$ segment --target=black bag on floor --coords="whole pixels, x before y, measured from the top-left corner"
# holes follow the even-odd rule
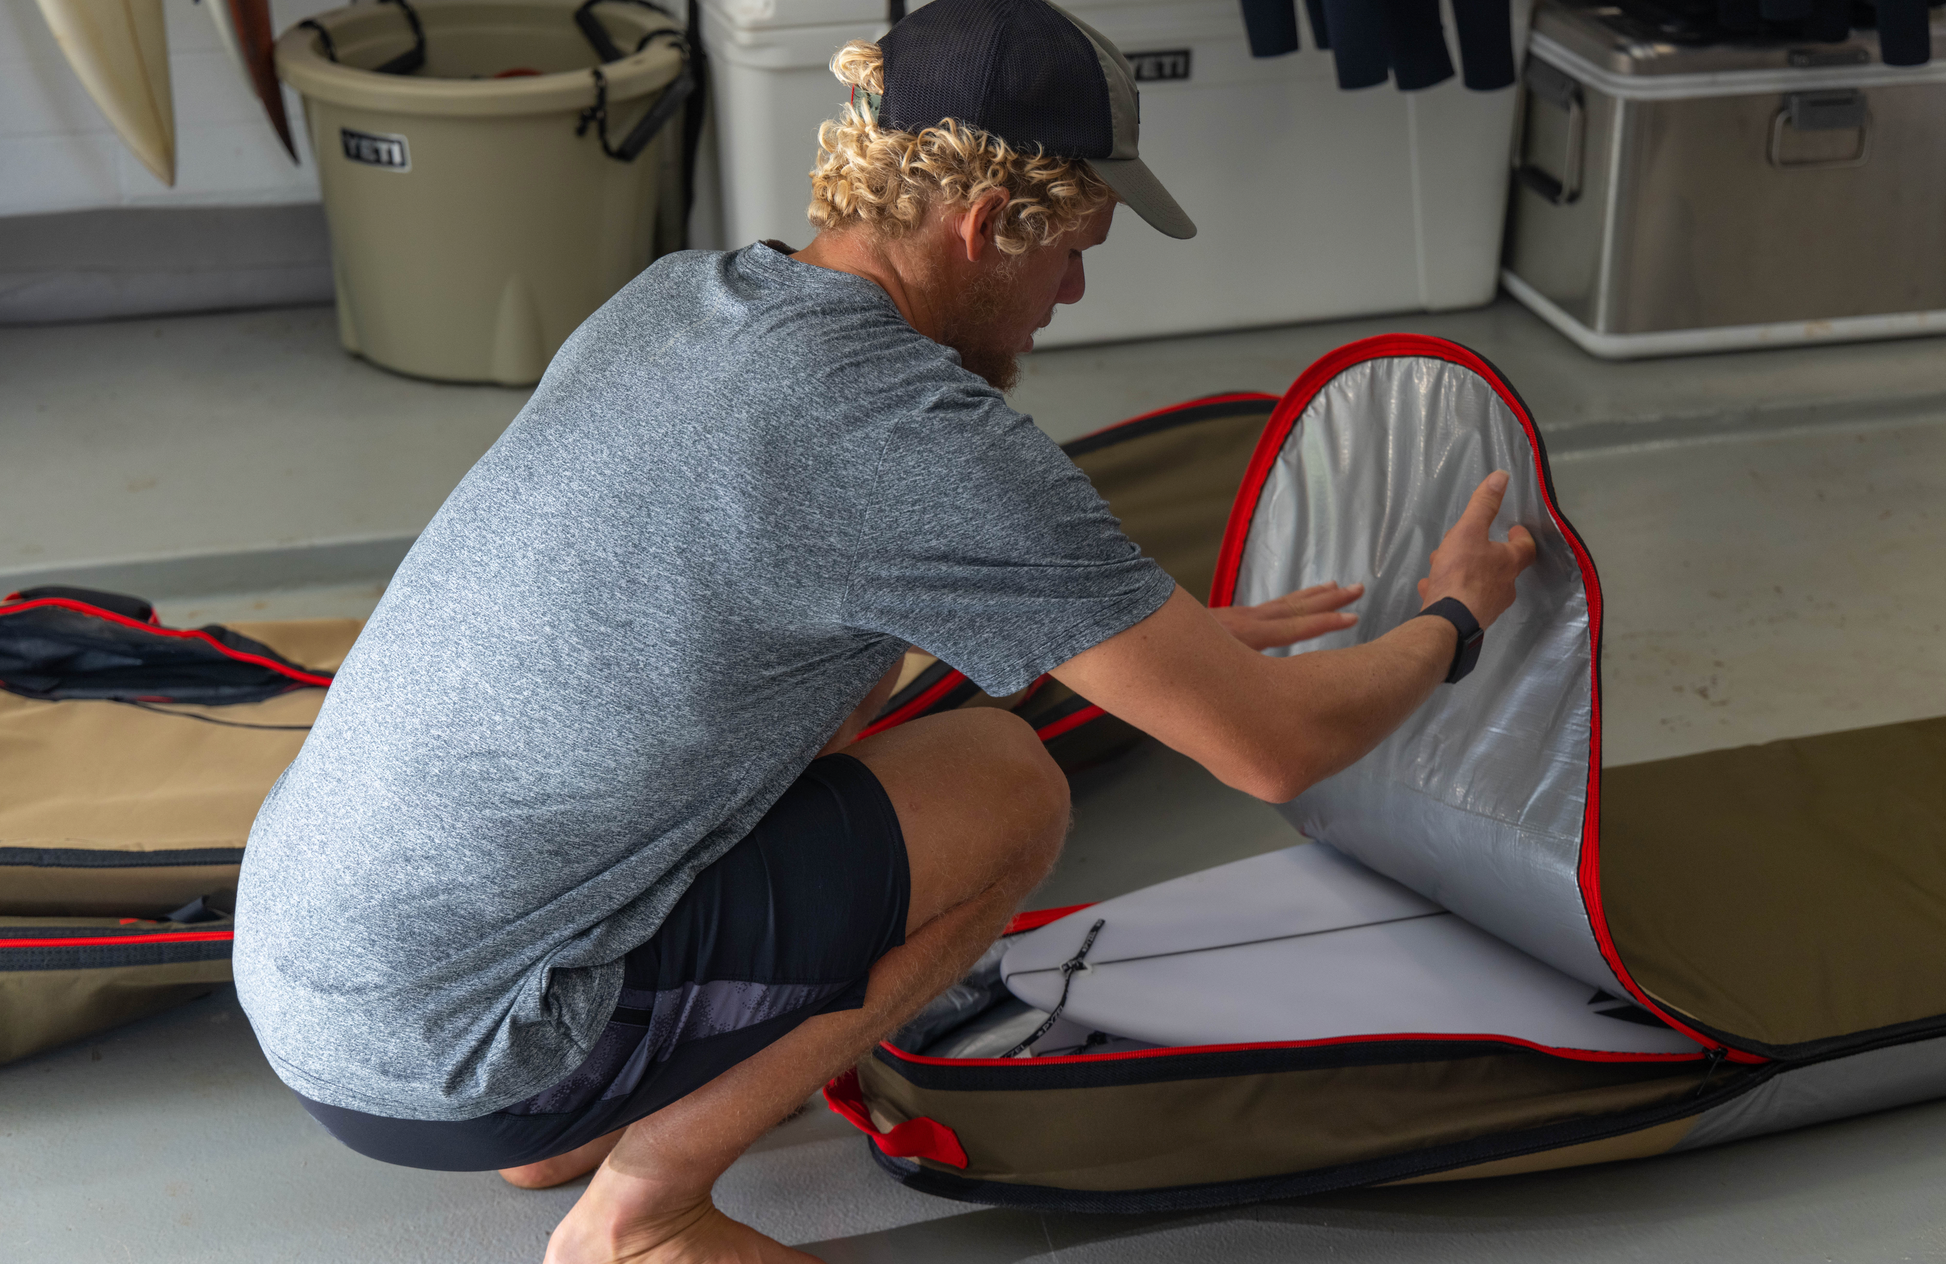
[[[152,604],[140,598],[81,588],[42,586],[11,593],[0,605],[0,689],[43,700],[96,699],[212,704],[254,703],[299,688],[328,686],[332,673],[307,670],[260,642],[215,624],[196,629],[168,629],[158,622]]]

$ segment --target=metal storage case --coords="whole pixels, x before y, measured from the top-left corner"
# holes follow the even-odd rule
[[[1933,20],[1934,62],[1909,69],[1882,65],[1874,32],[1860,31],[1843,44],[1682,45],[1595,0],[1542,0],[1535,12],[1503,280],[1518,298],[1594,355],[1625,358],[1810,341],[1886,338],[1946,331],[1946,61],[1946,18]]]

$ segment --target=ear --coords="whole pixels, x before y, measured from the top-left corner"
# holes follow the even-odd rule
[[[955,221],[955,231],[962,244],[968,262],[977,264],[984,258],[988,250],[995,247],[995,241],[1008,199],[1004,190],[993,189],[984,194],[968,209],[960,214]]]

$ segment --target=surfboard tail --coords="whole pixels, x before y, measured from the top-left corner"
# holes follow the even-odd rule
[[[137,159],[166,186],[175,184],[175,124],[162,0],[37,0],[40,10],[68,62],[112,128]]]

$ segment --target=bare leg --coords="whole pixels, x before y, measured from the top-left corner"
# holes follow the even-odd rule
[[[871,971],[864,1008],[812,1017],[786,1037],[692,1093],[627,1128],[576,1207],[553,1233],[546,1264],[670,1261],[802,1261],[810,1259],[723,1217],[708,1200],[715,1180],[746,1148],[820,1086],[865,1055],[876,1041],[959,977],[997,936],[1016,906],[1049,870],[1067,828],[1066,782],[1024,722],[1004,711],[981,709],[922,719],[851,747],[884,783],[904,829],[913,883],[907,942],[881,959]]]
[[[622,1139],[624,1129],[619,1129],[568,1152],[536,1163],[500,1170],[502,1178],[519,1188],[536,1190],[549,1188],[569,1182],[596,1169]]]

